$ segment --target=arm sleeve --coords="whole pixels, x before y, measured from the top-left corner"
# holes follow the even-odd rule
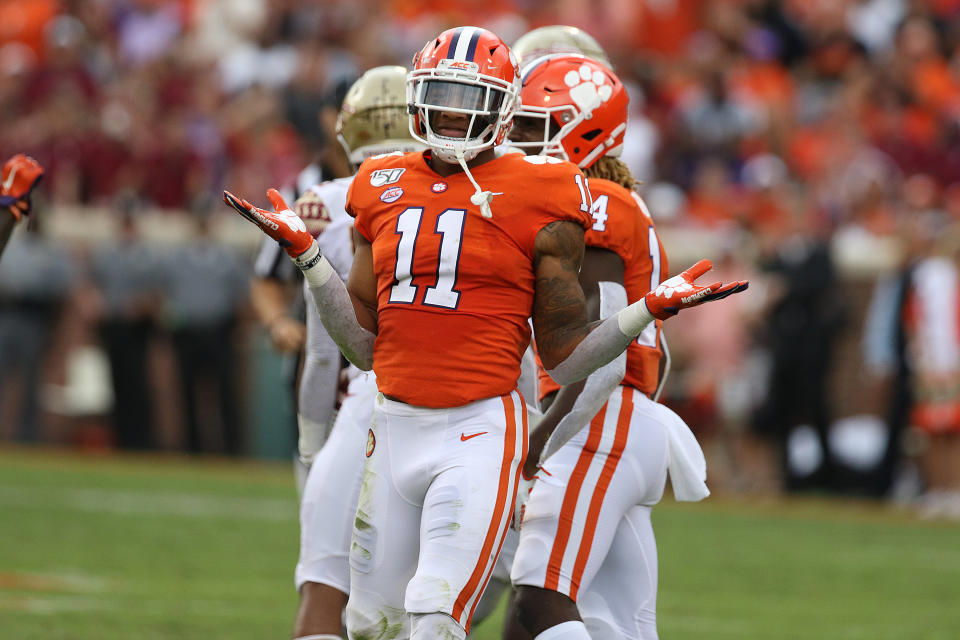
[[[347,359],[361,370],[371,370],[373,366],[373,349],[376,335],[361,326],[357,320],[353,305],[344,283],[327,260],[321,255],[316,240],[310,248],[295,261],[303,273],[317,312],[324,327]]]
[[[641,298],[600,323],[579,343],[569,356],[552,369],[547,372],[558,384],[565,385],[584,379],[594,371],[608,363],[621,354],[654,318],[647,308],[645,300]]]
[[[571,410],[559,422],[544,447],[540,459],[540,465],[544,462],[587,424],[599,411],[615,388],[621,383],[626,371],[626,351],[624,350],[612,360],[589,375],[583,389],[575,401]],[[609,318],[627,307],[627,294],[622,284],[611,282],[599,282],[600,296],[600,318]]]

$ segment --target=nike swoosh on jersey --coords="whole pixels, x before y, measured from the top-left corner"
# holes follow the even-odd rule
[[[461,433],[460,440],[462,441],[466,441],[468,440],[484,434],[489,433],[485,431],[484,432],[480,432],[468,435]]]

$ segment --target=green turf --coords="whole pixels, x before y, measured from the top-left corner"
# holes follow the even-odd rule
[[[178,461],[152,458],[83,458],[60,454],[0,449],[0,638],[17,640],[210,639],[287,638],[296,604],[291,575],[297,548],[296,499],[289,466]],[[666,502],[653,511],[660,551],[659,629],[663,639],[952,639],[960,637],[960,526],[914,521],[907,513],[861,503],[818,500],[752,502],[713,498],[697,506]],[[477,629],[480,640],[496,638],[502,611]]]

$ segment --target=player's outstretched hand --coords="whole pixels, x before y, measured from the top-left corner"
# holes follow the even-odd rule
[[[44,172],[42,166],[33,158],[24,154],[18,154],[5,161],[0,174],[0,208],[7,208],[18,221],[24,215],[28,215],[31,209],[30,194],[42,177]]]
[[[693,282],[712,268],[712,263],[704,258],[682,273],[663,282],[645,296],[645,303],[652,316],[663,321],[675,315],[681,310],[726,297],[748,289],[748,281],[736,281],[724,285],[720,281],[706,286],[697,285]]]
[[[311,247],[314,241],[302,220],[291,210],[277,190],[272,188],[267,191],[267,195],[275,211],[271,212],[257,207],[245,200],[236,197],[228,191],[224,191],[223,198],[226,203],[276,241],[283,247],[291,257],[295,258],[301,255]]]

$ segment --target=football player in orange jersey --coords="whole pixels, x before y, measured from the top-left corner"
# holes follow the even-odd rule
[[[578,278],[585,229],[591,227],[590,198],[582,173],[574,164],[545,156],[495,155],[494,147],[504,141],[518,103],[520,80],[515,58],[500,38],[483,28],[461,27],[442,32],[418,53],[407,82],[412,136],[430,147],[427,152],[386,155],[365,160],[348,192],[346,210],[355,217],[357,248],[346,288],[303,225],[274,189],[268,192],[277,214],[257,208],[225,191],[225,202],[282,244],[304,273],[321,320],[348,359],[362,369],[375,369],[379,391],[368,436],[365,471],[351,545],[351,583],[345,621],[351,638],[390,634],[390,638],[464,638],[509,524],[527,443],[525,406],[515,388],[532,321],[542,362],[557,382],[574,383],[619,355],[653,319],[743,290],[747,283],[696,285],[693,281],[710,268],[706,260],[603,322],[590,324]]]
[[[24,216],[29,215],[31,208],[30,194],[43,175],[43,168],[38,162],[29,156],[22,154],[18,154],[5,161],[0,174],[0,254],[1,256],[14,226]]]
[[[523,470],[524,481],[537,477],[525,506],[524,482],[519,497],[520,539],[512,569],[515,615],[508,620],[507,639],[612,637],[648,640],[655,637],[656,547],[650,516],[651,506],[660,500],[669,465],[679,499],[701,499],[707,495],[704,459],[695,439],[678,416],[652,399],[658,387],[662,352],[659,321],[648,326],[626,352],[579,383],[560,388],[544,372],[539,391],[547,412],[531,433],[529,454]],[[593,317],[605,318],[655,290],[669,267],[646,205],[634,189],[636,180],[618,158],[626,128],[628,96],[620,80],[606,65],[577,54],[554,54],[536,59],[523,66],[522,105],[509,138],[515,147],[566,159],[579,165],[590,182],[593,224],[585,235],[586,251],[580,277]],[[671,445],[685,451],[694,464],[671,463]]]

